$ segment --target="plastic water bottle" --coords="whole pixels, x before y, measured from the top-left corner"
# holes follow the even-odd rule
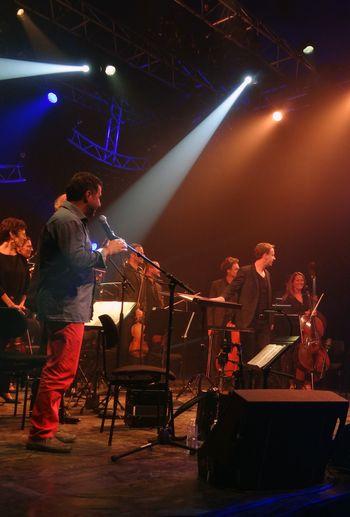
[[[192,449],[197,450],[199,446],[198,437],[198,429],[195,418],[192,418],[189,423],[187,429],[186,445]],[[187,451],[190,453],[193,451]]]

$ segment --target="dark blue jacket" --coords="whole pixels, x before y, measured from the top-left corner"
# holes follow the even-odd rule
[[[87,217],[73,204],[66,200],[52,216],[46,224],[43,231],[39,248],[38,267],[38,284],[37,299],[38,317],[43,320],[71,322],[85,322],[90,320],[92,316],[94,281],[94,268],[104,268],[105,264],[102,254],[98,251],[92,251],[87,225]]]

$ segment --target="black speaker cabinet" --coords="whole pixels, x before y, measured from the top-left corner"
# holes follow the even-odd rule
[[[348,410],[348,401],[334,393],[327,391],[297,390],[267,390],[238,390],[228,395],[219,395],[217,419],[209,432],[203,432],[206,436],[204,443],[198,452],[198,462],[199,476],[212,484],[247,489],[292,488],[309,486],[323,481],[327,463],[332,453],[336,431],[343,428]],[[209,409],[201,408],[208,414],[212,414],[213,394],[208,394]]]

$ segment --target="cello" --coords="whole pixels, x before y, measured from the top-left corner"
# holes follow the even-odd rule
[[[298,348],[297,357],[296,380],[301,383],[306,387],[308,387],[307,378],[311,378],[311,388],[313,389],[315,380],[317,382],[323,378],[330,365],[330,361],[327,348],[323,342],[326,326],[326,321],[323,315],[317,311],[319,305],[324,296],[323,292],[318,300],[316,290],[316,278],[315,263],[310,263],[310,274],[312,281],[312,298],[309,294],[310,306],[310,310],[303,314],[300,318],[301,341]]]
[[[225,339],[220,352],[215,361],[215,365],[217,370],[219,374],[225,377],[233,377],[235,373],[239,370],[239,366],[240,362],[239,353],[237,347],[240,346],[240,332],[236,330],[232,330],[228,333],[230,334],[230,339]],[[236,326],[234,324],[229,322],[227,325],[227,330]]]

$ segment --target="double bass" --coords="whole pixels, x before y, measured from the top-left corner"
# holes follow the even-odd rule
[[[303,314],[300,318],[301,340],[298,349],[297,358],[296,381],[306,384],[308,378],[311,378],[311,387],[313,388],[314,381],[317,382],[323,378],[330,365],[330,361],[327,348],[324,344],[323,339],[326,328],[326,321],[323,315],[317,311],[319,305],[324,295],[324,292],[318,299],[316,292],[316,273],[314,263],[310,264],[310,274],[312,281],[312,297],[310,297],[310,310]]]

